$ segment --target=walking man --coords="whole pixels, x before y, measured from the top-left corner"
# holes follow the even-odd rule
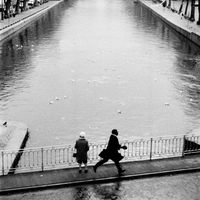
[[[126,170],[121,168],[119,163],[122,158],[123,160],[123,156],[117,151],[121,149],[119,148],[126,149],[128,148],[126,146],[122,146],[120,145],[117,137],[118,135],[118,131],[115,129],[113,129],[111,133],[112,133],[110,137],[106,151],[106,153],[104,157],[103,155],[103,159],[98,162],[93,168],[95,173],[96,173],[97,168],[105,163],[110,159],[114,162],[117,168],[118,172],[119,176],[120,175]]]

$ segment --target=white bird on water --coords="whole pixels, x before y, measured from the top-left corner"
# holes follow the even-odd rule
[[[122,114],[121,110],[118,110],[118,114]]]

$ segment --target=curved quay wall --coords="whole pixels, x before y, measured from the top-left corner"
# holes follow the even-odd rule
[[[46,13],[51,9],[58,5],[60,3],[64,1],[62,0],[58,1],[54,1],[54,3],[50,5],[49,6],[49,2],[44,4],[46,4],[46,6],[40,9],[31,14],[31,13],[28,14],[29,11],[23,11],[28,13],[27,14],[25,17],[15,21],[12,22],[14,23],[7,23],[9,24],[1,29],[0,30],[0,41],[1,41],[7,38],[16,32],[23,28],[37,19]],[[19,15],[20,17],[20,14]]]
[[[193,42],[199,46],[200,46],[200,32],[198,33],[196,33],[191,30],[187,29],[187,27],[181,27],[181,26],[178,21],[171,21],[164,16],[163,12],[161,13],[158,12],[152,8],[147,4],[144,2],[146,1],[138,0],[138,4],[139,3],[155,15],[179,33],[184,36],[188,39]],[[199,27],[198,25],[194,24],[192,25],[198,27]],[[169,12],[171,12],[170,10]],[[194,21],[193,23],[195,23]]]

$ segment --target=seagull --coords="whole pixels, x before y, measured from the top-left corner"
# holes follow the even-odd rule
[[[53,104],[53,101],[50,101],[49,104]]]
[[[7,122],[4,122],[3,125],[4,126],[6,127],[7,126]]]
[[[59,98],[57,97],[55,97],[55,100],[59,100]]]
[[[122,114],[121,110],[118,110],[118,114]]]

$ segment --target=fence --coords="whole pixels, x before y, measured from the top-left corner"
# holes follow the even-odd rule
[[[1,167],[0,171],[0,175],[5,175],[9,173],[17,173],[35,171],[41,171],[53,169],[72,167],[77,165],[75,158],[73,158],[74,146],[54,146],[52,147],[48,147],[36,148],[20,150],[5,151],[1,151],[0,165]],[[124,157],[123,161],[150,160],[154,159],[158,159],[170,157],[178,157],[186,155],[186,154],[199,152],[200,148],[200,136],[191,135],[193,136],[183,136],[163,137],[143,139],[139,139],[132,141],[125,141],[121,144],[127,146],[127,150],[120,150]],[[94,164],[99,158],[99,153],[105,148],[107,144],[90,144],[90,149],[88,153],[89,160],[88,165]]]

